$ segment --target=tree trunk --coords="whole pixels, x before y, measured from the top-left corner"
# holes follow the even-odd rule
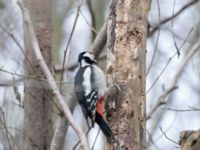
[[[52,96],[48,87],[47,82],[35,79],[35,80],[31,79],[27,79],[25,83],[25,94],[24,101],[25,99],[24,110],[24,145],[23,149],[28,150],[32,150],[36,149],[45,150],[49,149],[50,144],[52,136],[53,127],[52,116],[53,109]],[[36,35],[37,35],[41,50],[45,60],[49,67],[52,68],[51,61],[51,41],[52,37],[51,14],[51,0],[23,0],[25,4],[29,11]],[[30,45],[30,42],[27,34],[24,32],[24,40],[26,51],[25,67],[25,71],[27,75],[35,76],[39,78],[45,78],[41,70],[37,65],[37,61]]]
[[[149,4],[148,0],[119,0],[115,1],[111,4],[109,17],[108,22],[108,45],[107,54],[108,58],[107,63],[107,76],[108,82],[110,86],[117,85],[119,91],[112,95],[108,100],[113,101],[116,96],[114,107],[109,109],[109,114],[108,121],[113,131],[115,138],[115,143],[109,146],[109,149],[142,150],[146,149],[145,140],[146,140],[145,133],[145,89],[145,81],[146,77],[145,72],[146,72],[145,67],[146,62],[145,62],[147,27],[147,16],[149,8]]]

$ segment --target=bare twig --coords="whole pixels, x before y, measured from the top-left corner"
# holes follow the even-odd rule
[[[24,136],[28,138],[31,142],[32,145],[33,143],[33,145],[37,150],[41,150],[38,145],[34,142],[32,138],[28,137],[22,130],[14,127],[7,126],[8,129],[11,129],[17,131],[23,135]],[[0,126],[0,130],[5,129],[4,126],[2,129]],[[21,149],[19,147],[16,142],[16,146],[17,145],[19,150]]]
[[[71,126],[75,131],[79,137],[80,139],[84,150],[88,150],[89,149],[86,137],[84,133],[81,129],[81,128],[77,126],[77,125],[74,121],[73,117],[68,107],[65,103],[62,96],[61,95],[59,90],[53,77],[44,60],[40,50],[39,45],[37,40],[33,29],[28,11],[25,7],[22,1],[23,0],[18,0],[17,3],[21,9],[23,15],[24,21],[24,29],[28,32],[25,34],[28,34],[30,39],[28,40],[32,42],[30,43],[35,54],[38,64],[41,68],[45,75],[49,83],[50,88],[51,88],[54,95],[61,108],[61,109],[68,120]]]
[[[92,147],[91,150],[94,150],[95,144],[97,140],[100,133],[100,129],[101,131],[100,127],[96,136]]]
[[[189,106],[187,106],[191,109],[200,109],[199,107]]]
[[[6,122],[5,118],[4,113],[1,107],[0,106],[0,110],[2,117],[2,124],[4,128],[5,129],[7,142],[8,142],[9,150],[12,150],[12,147],[9,135],[9,133]]]
[[[172,18],[171,22],[172,30],[172,35],[174,42],[174,46],[175,46],[178,58],[179,58],[180,54],[180,50],[177,45],[175,36],[174,31],[174,21]],[[173,11],[172,16],[174,16],[175,7],[176,3],[175,5],[176,1],[177,0],[174,0],[173,7]]]
[[[146,93],[147,95],[158,81],[159,80],[161,76],[164,72],[168,66],[169,64],[176,55],[177,53],[176,51],[168,60],[166,64],[161,71],[158,76],[150,87],[147,91]],[[188,34],[181,45],[180,46],[179,51],[180,51],[188,39],[193,29],[194,28],[191,28]]]
[[[96,136],[93,144],[91,150],[93,150],[96,142],[98,138],[100,131],[100,127]],[[75,150],[78,146],[80,142],[80,140],[78,140],[76,144],[74,146],[72,150]],[[88,135],[88,134],[90,130],[91,129],[88,129],[86,135]]]
[[[68,40],[66,48],[64,52],[63,61],[62,67],[63,69],[62,68],[63,72],[62,70],[60,81],[62,81],[64,73],[65,68],[66,56],[67,58],[67,63],[70,55],[70,51],[69,53],[68,50],[69,46],[70,43],[75,29],[79,15],[80,10],[83,2],[83,0],[82,0],[79,6],[78,7],[76,15],[72,29]],[[68,56],[67,57],[67,52],[68,52]]]
[[[148,75],[153,65],[153,64],[157,50],[159,38],[160,36],[160,31],[159,29],[156,41],[155,47],[151,61],[149,66],[147,70],[146,77]]]
[[[190,2],[181,8],[178,12],[171,16],[164,19],[157,25],[149,32],[148,36],[152,36],[161,26],[173,19],[179,15],[188,8],[192,6],[198,2],[200,1],[198,0],[194,0]]]
[[[166,99],[169,94],[175,89],[176,89],[177,85],[177,82],[182,73],[184,69],[188,63],[189,61],[195,53],[199,50],[200,46],[200,40],[195,44],[193,46],[188,53],[185,58],[182,64],[177,71],[175,75],[173,80],[172,80],[171,84],[168,88],[168,89],[163,92],[159,97],[155,104],[152,107],[147,116],[147,120],[150,119],[153,114],[161,105],[165,104],[168,100],[169,99]]]
[[[96,36],[98,32],[96,30],[89,22],[86,18],[86,17],[83,13],[81,9],[80,12],[80,13],[83,18],[88,26],[91,28],[92,32],[96,33],[95,34]]]
[[[165,129],[165,133],[170,130],[173,126],[176,120],[176,114],[175,117],[171,124]],[[155,140],[154,138],[154,143],[157,143],[158,139],[159,141],[162,136],[163,136],[162,132]],[[160,127],[160,126],[159,125],[159,127]],[[150,133],[149,132],[149,134],[150,134]],[[151,134],[151,136],[152,136],[152,135]]]
[[[72,150],[76,150],[76,149],[80,143],[80,140],[77,141],[77,142],[72,149]],[[88,134],[90,130],[90,129],[89,127],[86,133],[87,136]]]
[[[0,68],[0,71],[14,76],[17,76],[25,78],[37,79],[40,80],[45,81],[46,79],[41,78],[37,78],[37,76],[29,76],[25,75],[12,72],[6,70],[2,68]]]
[[[12,33],[9,32],[6,28],[1,25],[0,26],[4,32],[5,31],[9,36],[10,38],[11,36],[11,38],[16,44],[24,55],[25,55],[25,51],[18,41],[17,40]]]
[[[153,139],[149,131],[147,129],[146,132],[148,135],[148,139],[149,137],[148,141],[148,145],[149,145],[151,143],[157,150],[161,150],[156,144]],[[146,146],[148,147],[150,146],[148,146]],[[150,142],[150,143],[149,143],[149,142]]]
[[[33,65],[30,60],[29,56],[27,55],[26,54],[25,50],[18,41],[15,36],[4,27],[1,25],[0,26],[4,32],[6,32],[8,35],[15,43],[23,55],[24,55],[25,59],[27,59],[29,64],[30,64],[30,66],[34,68]]]
[[[94,53],[95,57],[98,58],[103,49],[105,44],[106,44],[107,34],[107,23],[106,21],[100,30],[94,41],[92,45],[90,46],[89,51]],[[76,64],[74,64],[66,68],[68,70],[73,70],[78,66],[77,62]]]
[[[2,72],[15,76],[21,77],[22,78],[15,79],[14,83],[21,82],[26,79],[31,79],[41,81],[48,82],[48,81],[47,79],[36,76],[31,75],[27,75],[16,73],[9,71],[6,70],[2,68],[0,68],[0,72]],[[6,83],[0,83],[0,86],[13,86],[13,80],[10,81],[10,80],[6,81],[4,82]],[[56,84],[73,84],[73,82],[64,82],[56,81]]]
[[[179,112],[187,112],[200,111],[200,108],[196,108],[184,109],[179,109],[169,108],[165,108],[167,109],[163,109],[165,110]]]
[[[31,79],[35,79],[41,81],[48,81],[46,79],[38,77],[38,76],[29,75],[25,75],[21,74],[8,71],[2,68],[0,68],[0,71],[11,75],[20,77],[24,78],[28,79],[26,78]]]
[[[169,64],[176,55],[176,51],[168,60],[167,62],[161,71],[158,75],[155,80],[147,91],[146,94],[148,94],[158,81],[168,66]]]
[[[149,66],[147,70],[146,77],[148,75],[152,67],[155,57],[157,51],[158,43],[160,35],[160,31],[159,29],[156,41],[154,50],[152,58]],[[160,4],[159,0],[157,0],[158,10],[158,18],[160,23],[160,17],[161,19],[160,15],[161,17],[160,12]]]
[[[95,57],[98,58],[100,53],[101,53],[103,49],[105,44],[106,44],[107,36],[107,21],[105,21],[104,25],[103,25],[94,41],[92,45],[90,46],[89,51],[93,53],[94,53]]]
[[[193,28],[191,28],[188,33],[185,39],[181,45],[180,45],[179,49],[182,49],[188,39],[191,34],[193,30]],[[175,35],[175,34],[174,33],[174,35]]]
[[[159,127],[162,133],[165,137],[166,139],[179,146],[179,143],[168,137],[161,127]]]
[[[87,3],[89,11],[91,16],[92,28],[96,29],[96,19],[93,11],[92,6],[91,0],[87,0]],[[95,33],[93,29],[92,32],[92,42],[95,38],[96,34],[96,31]]]

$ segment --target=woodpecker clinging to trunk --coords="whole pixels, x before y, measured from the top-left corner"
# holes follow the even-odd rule
[[[112,132],[110,128],[106,122],[103,117],[102,105],[102,101],[105,100],[105,95],[107,91],[106,78],[104,73],[101,69],[97,64],[95,60],[95,58],[93,54],[89,52],[83,52],[79,54],[78,63],[79,61],[79,68],[77,73],[76,73],[74,86],[75,88],[76,98],[77,96],[78,101],[81,106],[83,113],[86,118],[88,124],[89,119],[91,120],[92,126],[93,128],[95,122],[97,123],[104,134],[108,139],[112,136]]]

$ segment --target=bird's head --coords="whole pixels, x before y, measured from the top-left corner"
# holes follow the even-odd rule
[[[89,52],[85,52],[87,51],[83,52],[82,52],[79,54],[78,61],[81,67],[94,64],[95,63],[96,63],[95,57],[93,53]]]

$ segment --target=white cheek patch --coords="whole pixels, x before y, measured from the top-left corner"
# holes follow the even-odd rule
[[[81,67],[89,66],[88,65],[87,61],[86,63],[85,61],[86,60],[82,60],[81,63]]]
[[[83,85],[85,89],[85,96],[87,96],[91,91],[92,86],[91,83],[90,79],[91,75],[91,69],[90,68],[86,68],[83,75]]]

